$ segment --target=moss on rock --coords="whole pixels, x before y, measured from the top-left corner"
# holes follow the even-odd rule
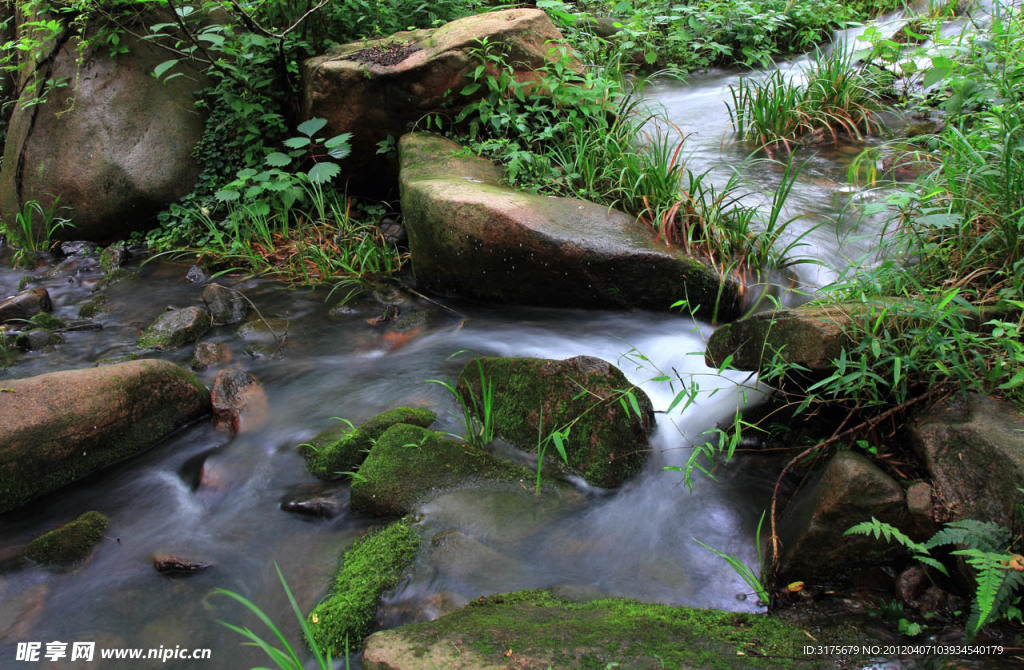
[[[143,332],[138,340],[138,345],[143,348],[162,350],[176,348],[196,341],[208,332],[213,324],[209,312],[203,308],[192,306],[163,313],[147,328]]]
[[[97,511],[90,511],[83,514],[76,519],[31,541],[25,549],[25,556],[38,563],[49,565],[72,565],[85,559],[100,540],[108,525],[108,518]]]
[[[81,318],[92,318],[105,311],[109,310],[109,300],[107,296],[103,294],[99,294],[89,301],[82,304],[79,308],[78,316]]]
[[[536,449],[539,431],[543,437],[572,424],[565,445],[569,469],[593,485],[607,488],[616,487],[641,469],[648,455],[647,438],[654,425],[653,406],[641,389],[631,390],[640,412],[625,408],[620,400],[627,401],[622,392],[633,387],[619,369],[603,360],[583,355],[562,361],[532,358],[481,358],[466,365],[459,376],[457,388],[463,399],[478,408],[482,407],[481,384],[490,384],[493,390],[492,414],[496,434],[524,449]],[[543,426],[537,430],[543,417]]]
[[[320,648],[337,657],[345,653],[346,645],[353,650],[358,649],[370,630],[377,604],[383,592],[396,586],[415,558],[421,539],[410,522],[402,519],[358,539],[343,556],[341,565],[335,577],[331,594],[308,615],[307,623],[314,639]]]
[[[622,598],[611,598],[579,603],[545,591],[523,591],[484,598],[434,621],[415,624],[374,634],[368,639],[362,667],[368,670],[406,670],[423,667],[468,668],[479,670],[498,668],[606,668],[614,664],[632,668],[744,668],[835,667],[831,659],[815,659],[802,653],[809,639],[794,625],[767,616],[644,603]]]
[[[351,487],[350,510],[381,516],[399,516],[411,512],[416,504],[436,491],[453,489],[474,484],[498,484],[526,488],[534,481],[535,473],[525,468],[502,461],[482,449],[416,426],[397,424],[383,433],[358,471],[359,476]]]
[[[29,323],[38,328],[54,331],[63,328],[64,324],[62,320],[49,314],[44,312],[40,312],[29,319]]]
[[[389,410],[375,416],[357,428],[351,429],[347,426],[336,427],[320,433],[308,443],[299,446],[306,459],[310,473],[323,480],[337,479],[342,473],[355,471],[363,462],[376,441],[391,427],[398,424],[405,424],[427,428],[435,421],[436,415],[428,409],[402,407]]]

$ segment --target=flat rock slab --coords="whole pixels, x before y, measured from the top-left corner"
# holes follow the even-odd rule
[[[157,360],[140,360],[94,368],[51,373],[25,379],[5,380],[0,391],[0,512],[16,508],[31,499],[88,475],[101,468],[146,449],[178,428],[210,411],[210,393],[190,372],[170,362]]]
[[[641,603],[619,597],[580,603],[543,591],[525,591],[484,598],[436,620],[379,632],[368,638],[363,659],[364,670],[424,670],[436,668],[478,670],[602,668],[661,669],[820,667],[838,667],[834,660],[806,657],[801,650],[809,639],[797,627],[765,616]]]
[[[683,298],[705,315],[727,320],[737,317],[740,304],[738,286],[728,279],[722,286],[719,273],[703,262],[655,242],[649,231],[627,214],[587,201],[522,193],[501,184],[501,169],[481,157],[457,155],[460,145],[437,136],[413,132],[400,140],[401,171],[400,182],[403,215],[408,230],[413,269],[420,286],[444,295],[472,297],[490,301],[547,306],[619,309],[639,308],[664,311]]]

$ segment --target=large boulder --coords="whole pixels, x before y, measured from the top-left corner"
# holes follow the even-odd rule
[[[522,591],[483,598],[436,620],[378,632],[367,638],[363,662],[364,670],[426,670],[430,668],[473,670],[506,670],[512,668],[602,668],[619,666],[640,669],[672,668],[839,667],[835,659],[820,659],[803,652],[809,638],[798,626],[767,616],[644,603],[619,597],[581,602],[547,591]]]
[[[653,407],[647,395],[639,388],[631,390],[639,412],[635,410],[624,392],[632,386],[620,370],[604,360],[587,356],[578,356],[563,361],[537,358],[479,358],[464,366],[457,383],[457,390],[464,402],[477,411],[478,418],[483,418],[485,403],[484,388],[488,388],[490,415],[496,435],[521,448],[532,451],[538,447],[538,436],[545,438],[553,432],[571,426],[564,441],[568,469],[594,486],[615,488],[641,469],[649,453],[647,439],[655,424]],[[555,446],[547,445],[548,459],[557,459]]]
[[[401,168],[400,184],[403,215],[407,227],[414,274],[420,286],[445,295],[460,295],[501,302],[568,307],[668,310],[672,304],[684,297],[703,314],[725,320],[737,317],[740,304],[738,286],[701,261],[655,242],[649,231],[627,214],[582,200],[527,194],[502,185],[502,170],[484,158],[456,155],[461,146],[441,137],[418,133],[405,135],[400,142]]]
[[[121,39],[130,52],[111,57],[102,43],[81,53],[77,38],[56,40],[55,52],[35,76],[41,79],[66,80],[68,86],[49,90],[46,104],[19,104],[12,110],[0,173],[0,215],[10,223],[26,202],[34,200],[48,207],[57,199],[75,226],[57,232],[79,239],[99,240],[125,236],[140,223],[191,190],[200,172],[191,152],[202,135],[205,121],[195,108],[193,94],[204,86],[203,78],[193,71],[166,83],[152,77],[153,67],[169,58],[168,53],[149,42],[123,32]]]
[[[327,54],[307,60],[303,66],[303,116],[327,118],[328,133],[352,132],[352,153],[342,164],[351,188],[381,192],[391,189],[397,177],[397,166],[392,159],[378,152],[378,144],[390,136],[397,138],[424,116],[448,109],[468,82],[467,75],[480,62],[469,54],[485,41],[497,52],[504,53],[517,69],[516,78],[525,81],[533,79],[535,70],[547,64],[562,36],[543,11],[532,9],[510,9],[456,20],[438,28],[403,32],[382,39],[358,42],[334,47]]]
[[[0,399],[0,512],[12,509],[35,497],[82,478],[103,467],[146,449],[178,428],[209,411],[210,395],[206,388],[189,372],[168,361],[140,360],[95,368],[51,373],[29,378],[4,381]]]
[[[1019,488],[1024,480],[1024,417],[1014,404],[989,397],[973,395],[966,399],[954,398],[942,405],[918,415],[908,425],[910,441],[927,466],[938,499],[946,508],[945,514],[958,519],[972,519],[994,522],[1009,528],[1013,526],[1015,503],[1020,500]]]
[[[834,455],[814,482],[795,498],[786,509],[779,522],[779,530],[782,546],[779,568],[780,576],[785,579],[820,580],[834,580],[849,576],[853,570],[870,565],[876,560],[901,550],[881,540],[861,535],[844,536],[845,531],[857,524],[875,518],[902,528],[906,512],[905,494],[901,485],[858,452],[846,451]]]

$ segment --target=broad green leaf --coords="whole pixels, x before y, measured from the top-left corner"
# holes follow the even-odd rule
[[[311,182],[315,184],[321,184],[329,181],[340,173],[340,166],[335,163],[329,162],[322,162],[317,164],[309,171],[308,176]]]
[[[272,152],[265,159],[266,164],[275,167],[283,167],[291,163],[291,157],[286,154],[279,152]]]
[[[297,127],[297,131],[308,137],[312,137],[314,135],[326,126],[327,120],[323,118],[317,117],[316,118],[312,118],[304,122]]]
[[[312,140],[308,137],[293,137],[284,141],[285,146],[294,149],[301,149],[310,145]]]
[[[229,202],[238,200],[241,194],[237,191],[228,189],[223,189],[215,192],[214,197],[221,202]]]

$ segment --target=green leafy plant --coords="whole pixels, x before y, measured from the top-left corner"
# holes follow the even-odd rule
[[[758,524],[755,537],[758,557],[758,565],[756,571],[735,556],[715,549],[695,538],[691,538],[700,545],[726,561],[730,566],[744,581],[758,597],[760,604],[769,605],[771,601],[771,595],[766,584],[761,577],[765,575],[764,566],[764,558],[761,540],[762,527],[767,513],[763,512]]]
[[[914,559],[947,575],[947,569],[929,554],[929,550],[944,546],[961,547],[952,551],[952,555],[962,557],[974,572],[975,588],[971,610],[965,628],[966,640],[971,641],[986,624],[1007,613],[1013,605],[1013,599],[1024,585],[1024,557],[1012,551],[1013,538],[1008,530],[992,522],[984,522],[970,519],[948,523],[925,543],[917,543],[890,524],[873,519],[847,529],[844,535],[858,534],[896,542],[910,551]]]
[[[307,667],[303,660],[289,643],[287,639],[270,617],[255,604],[238,593],[223,589],[216,589],[214,593],[226,596],[240,603],[269,629],[273,639],[268,640],[249,629],[222,621],[218,623],[249,640],[244,645],[256,647],[264,651],[279,670],[302,670]],[[292,609],[300,625],[304,640],[311,650],[316,667],[322,670],[330,670],[334,668],[329,651],[321,651],[292,593],[287,584],[279,566],[275,562],[275,568]],[[345,667],[348,668],[347,647]]]
[[[445,380],[433,379],[427,380],[428,383],[438,384],[451,393],[461,409],[461,414],[460,418],[464,429],[464,439],[470,444],[481,447],[491,443],[494,439],[494,382],[486,377],[480,358],[475,359],[478,370],[480,383],[479,399],[475,393],[461,393],[456,384],[448,376]],[[448,360],[467,352],[459,351],[449,356]]]

